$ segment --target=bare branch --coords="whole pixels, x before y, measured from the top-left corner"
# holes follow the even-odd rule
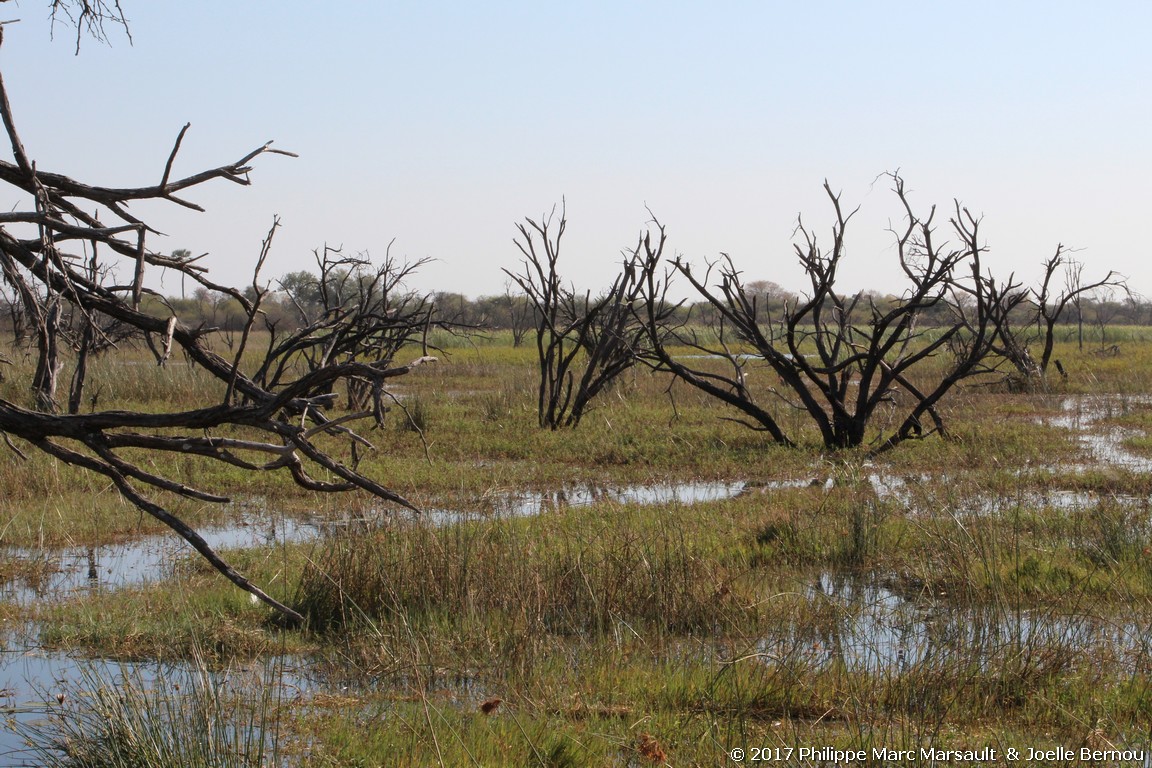
[[[170,527],[236,584],[294,620],[302,618],[294,610],[267,595],[224,562],[194,530],[137,487],[212,503],[226,502],[227,494],[191,487],[143,466],[133,458],[140,450],[197,456],[250,471],[285,471],[304,489],[326,492],[361,490],[411,510],[413,505],[383,485],[344,465],[329,452],[333,437],[367,447],[372,445],[351,429],[366,409],[358,406],[349,417],[328,418],[340,384],[354,392],[379,393],[388,381],[436,358],[426,356],[401,366],[392,358],[411,338],[428,333],[431,303],[404,291],[401,283],[422,261],[404,265],[389,258],[378,270],[365,259],[343,259],[323,265],[324,307],[314,319],[253,362],[246,347],[268,289],[258,284],[279,220],[275,220],[262,244],[249,291],[214,284],[194,258],[168,256],[149,247],[156,230],[127,212],[130,202],[157,199],[200,209],[175,194],[220,178],[247,186],[251,162],[265,153],[290,155],[266,143],[229,164],[174,180],[171,173],[189,126],[181,128],[156,186],[117,188],[86,184],[62,174],[39,170],[21,143],[4,83],[0,78],[0,114],[12,151],[12,161],[0,160],[0,184],[31,198],[29,208],[0,215],[0,275],[18,296],[21,315],[36,341],[35,411],[0,398],[0,433],[18,455],[23,455],[12,440],[23,440],[60,460],[108,477],[127,500]],[[225,399],[187,411],[96,411],[97,387],[90,414],[79,413],[89,357],[113,349],[127,333],[145,338],[162,366],[177,349],[225,391]],[[207,329],[184,327],[172,312],[159,316],[146,310],[146,271],[149,266],[172,270],[243,309],[246,325],[238,349],[227,360],[207,346]],[[117,5],[63,2],[53,7],[86,31],[101,36],[103,21],[123,21]],[[57,413],[57,382],[68,348],[75,352],[76,368],[66,414]],[[130,265],[132,279],[129,285],[109,284],[116,266]],[[318,482],[309,476],[308,463],[336,477],[337,482]],[[237,433],[223,438],[212,433],[219,429]]]
[[[672,261],[672,268],[689,282],[713,318],[711,342],[700,344],[695,330],[649,317],[646,324],[655,364],[743,413],[739,421],[771,435],[776,442],[791,445],[797,438],[786,435],[772,409],[761,405],[748,377],[758,367],[766,368],[781,384],[762,390],[807,414],[826,448],[859,447],[871,438],[885,449],[905,440],[945,429],[936,405],[960,382],[995,368],[986,364],[1010,312],[1023,295],[1011,278],[1003,284],[994,280],[981,260],[980,219],[958,204],[951,224],[959,244],[936,243],[933,206],[923,218],[915,212],[899,174],[888,175],[905,217],[902,226],[892,228],[898,262],[908,282],[901,296],[879,299],[859,293],[844,295],[838,291],[837,278],[845,250],[846,230],[857,209],[846,213],[839,196],[826,181],[823,188],[833,211],[830,245],[825,249],[814,231],[798,218],[793,249],[808,278],[810,292],[793,302],[785,302],[777,320],[761,319],[756,298],[727,254],[709,266],[701,278],[683,258]],[[671,346],[685,346],[727,362],[727,372],[673,357]],[[919,371],[927,360],[949,351],[954,361],[942,376],[925,384]],[[877,416],[899,399],[902,414],[892,432],[875,433]],[[921,329],[920,321],[929,315],[937,325],[930,336]],[[653,284],[646,295],[650,301],[661,296]],[[921,422],[931,417],[931,430]]]
[[[554,228],[556,208],[538,223],[530,218],[516,225],[519,236],[513,241],[524,258],[521,273],[503,270],[521,291],[534,312],[539,375],[538,398],[538,419],[540,426],[554,429],[576,427],[597,396],[610,387],[621,374],[637,363],[646,350],[647,334],[635,308],[643,302],[648,268],[657,262],[645,259],[645,247],[650,247],[643,235],[634,248],[625,251],[621,270],[610,287],[594,299],[589,292],[581,296],[571,287],[565,287],[558,268],[562,237],[567,226],[566,211],[562,203],[558,222]]]

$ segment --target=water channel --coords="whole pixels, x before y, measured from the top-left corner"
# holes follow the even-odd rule
[[[1121,658],[1133,671],[1152,668],[1149,628],[1097,617],[1006,609],[956,611],[945,599],[930,595],[901,595],[884,585],[882,578],[820,574],[802,589],[806,601],[831,607],[837,618],[811,626],[791,625],[761,640],[756,652],[768,661],[799,653],[814,664],[837,663],[852,669],[897,673],[960,652],[991,659],[1004,649],[1040,645],[1105,653]],[[180,560],[195,553],[173,535],[145,537],[121,544],[34,552],[10,547],[1,550],[6,558],[39,558],[43,575],[33,580],[16,579],[0,586],[0,597],[9,602],[67,600],[91,590],[118,589],[164,578]],[[527,516],[592,504],[707,504],[746,494],[762,494],[766,500],[777,490],[820,485],[828,492],[835,483],[814,468],[811,477],[782,479],[752,484],[741,481],[643,485],[615,488],[580,485],[553,491],[487,496],[461,508],[429,508],[421,516],[436,525],[489,516]],[[36,626],[26,626],[4,635],[0,655],[0,705],[16,720],[33,723],[51,709],[52,697],[86,679],[95,664],[103,680],[131,674],[138,683],[172,672],[173,666],[93,661],[38,647]],[[1086,466],[1110,465],[1136,472],[1152,472],[1152,460],[1123,448],[1127,432],[1101,423],[1121,406],[1115,399],[1078,397],[1063,400],[1060,414],[1043,422],[1074,432],[1086,455]],[[207,528],[200,533],[216,549],[267,547],[322,538],[341,526],[372,525],[372,518],[292,519],[259,512],[231,525]],[[1013,498],[981,497],[964,502],[970,514],[995,514],[1009,505],[1040,504],[1075,510],[1100,502],[1097,495],[1081,491],[1059,490],[1016,494]],[[891,502],[909,514],[926,514],[916,507],[914,487],[943,482],[939,477],[903,478],[868,469],[864,475],[876,499]],[[277,684],[293,695],[325,690],[326,682],[305,675],[306,660],[274,660]],[[25,766],[24,746],[10,729],[0,729],[0,766]],[[264,686],[266,677],[237,674],[235,680]],[[1124,496],[1119,503],[1147,505],[1150,500]]]

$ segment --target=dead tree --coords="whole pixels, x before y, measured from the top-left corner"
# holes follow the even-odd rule
[[[203,457],[252,471],[284,471],[306,490],[328,492],[361,489],[402,506],[412,507],[403,497],[340,461],[332,451],[346,443],[372,445],[352,428],[382,415],[378,407],[330,418],[325,414],[335,386],[350,379],[365,383],[377,404],[387,382],[431,358],[422,356],[407,364],[365,356],[320,359],[307,364],[307,350],[297,345],[271,347],[256,364],[246,362],[245,349],[267,291],[257,282],[275,231],[273,226],[258,258],[251,291],[216,285],[195,258],[167,256],[149,245],[155,230],[128,211],[129,204],[142,200],[165,201],[199,211],[201,207],[185,198],[184,192],[217,179],[248,186],[252,160],[267,154],[291,155],[266,144],[225,165],[181,177],[172,173],[188,126],[179,133],[155,184],[124,188],[88,184],[36,166],[20,139],[3,80],[0,76],[0,113],[11,150],[11,160],[0,159],[0,180],[20,203],[0,216],[0,275],[21,301],[39,356],[30,407],[0,398],[0,432],[12,452],[25,456],[21,441],[61,461],[105,476],[122,496],[174,530],[231,581],[290,618],[300,620],[298,613],[265,593],[217,555],[197,532],[162,505],[163,493],[219,504],[229,500],[222,494],[185,485],[136,460],[142,451]],[[109,411],[59,413],[55,386],[63,364],[60,314],[65,306],[97,341],[107,338],[105,319],[149,336],[167,355],[176,349],[220,385],[198,408],[157,412]],[[157,316],[141,310],[147,269],[172,269],[214,296],[226,296],[243,308],[247,320],[238,347],[229,360],[213,351],[207,342],[211,329],[186,327],[173,316]],[[99,251],[101,264],[117,263],[130,280],[109,285],[102,276],[112,273],[89,269],[91,256]],[[347,317],[337,313],[324,332],[338,338]],[[367,318],[362,327],[348,332],[363,338],[376,332]],[[85,5],[73,4],[79,25],[86,24]],[[308,468],[317,468],[327,479],[315,479]]]
[[[533,325],[532,321],[534,312],[533,306],[523,294],[517,295],[513,289],[514,281],[505,281],[503,295],[498,298],[501,308],[505,310],[504,322],[512,334],[513,347],[521,347],[525,337]]]
[[[625,254],[622,269],[608,290],[594,299],[589,292],[581,295],[564,285],[558,267],[561,242],[567,223],[564,211],[553,229],[555,209],[539,223],[531,219],[517,225],[519,236],[514,242],[524,257],[522,273],[503,270],[522,290],[535,310],[536,336],[540,382],[538,388],[538,418],[540,426],[554,429],[576,427],[594,398],[637,362],[648,335],[633,310],[644,294],[646,264],[642,252],[642,242]]]
[[[264,363],[254,374],[254,380],[265,388],[278,388],[286,375],[292,375],[291,364],[301,360],[310,372],[338,363],[352,363],[367,360],[378,366],[388,366],[408,344],[419,344],[422,356],[429,355],[428,330],[434,325],[451,330],[455,326],[447,321],[433,322],[433,304],[429,296],[411,292],[404,284],[427,260],[408,262],[393,258],[390,244],[384,260],[375,265],[366,254],[346,256],[340,250],[326,246],[314,251],[318,272],[309,279],[280,284],[298,315],[299,326],[283,335],[274,323],[268,322],[269,350]],[[371,402],[375,391],[371,380],[355,376],[344,378],[347,396],[345,408],[356,412],[371,406],[380,410],[382,404]]]
[[[1093,324],[1098,327],[1100,347],[1096,354],[1101,355],[1114,355],[1119,353],[1119,346],[1115,344],[1107,345],[1107,327],[1123,312],[1123,303],[1117,299],[1113,285],[1105,285],[1095,290],[1092,296],[1093,318]]]
[[[1111,270],[1101,279],[1087,283],[1083,278],[1083,266],[1080,262],[1067,258],[1067,250],[1062,244],[1057,246],[1055,254],[1044,263],[1044,274],[1040,289],[1033,291],[1043,342],[1040,365],[1041,374],[1045,376],[1052,359],[1055,337],[1055,328],[1070,302],[1078,309],[1081,298],[1103,288],[1119,287],[1127,291],[1126,280]],[[1052,279],[1062,267],[1065,275],[1065,288],[1058,294],[1053,296]]]
[[[6,280],[0,279],[0,303],[3,307],[3,313],[6,325],[11,334],[12,344],[15,348],[23,345],[26,337],[24,326],[25,313],[18,293],[12,291]]]
[[[1068,257],[1069,250],[1060,243],[1053,256],[1043,262],[1043,274],[1038,287],[1030,289],[1027,301],[1021,303],[1021,311],[1015,319],[1006,316],[1000,330],[1000,342],[994,348],[995,353],[1004,357],[1015,368],[1017,376],[1025,387],[1044,382],[1051,364],[1055,343],[1056,327],[1070,303],[1076,309],[1082,329],[1081,299],[1103,289],[1114,287],[1126,288],[1126,281],[1112,270],[1099,280],[1086,282],[1083,277],[1083,264]],[[1031,352],[1031,346],[1037,342],[1041,344],[1040,359],[1036,360]],[[1064,288],[1058,292],[1053,282],[1062,273],[1064,277]]]
[[[84,35],[88,35],[99,42],[108,40],[106,25],[121,28],[131,41],[130,30],[119,1],[93,0],[51,0],[50,12],[53,28],[58,24],[75,29],[75,46],[78,54]]]
[[[839,195],[824,186],[835,215],[829,248],[822,247],[813,231],[800,222],[795,252],[809,280],[809,292],[785,306],[776,317],[759,312],[757,296],[749,292],[732,260],[726,255],[699,274],[681,257],[672,262],[673,271],[686,279],[719,319],[715,327],[703,335],[689,323],[671,329],[650,312],[645,319],[651,349],[650,362],[733,407],[742,414],[737,421],[769,434],[775,442],[792,445],[799,436],[786,434],[773,403],[804,413],[828,449],[858,447],[871,437],[883,448],[945,429],[937,405],[960,381],[991,370],[990,355],[1002,320],[1019,293],[1017,285],[995,283],[982,261],[978,219],[957,203],[950,224],[957,242],[940,245],[935,236],[935,207],[924,218],[913,211],[901,178],[893,173],[891,179],[905,215],[905,225],[894,233],[898,260],[907,284],[901,296],[882,305],[866,294],[843,294],[837,287],[838,271],[845,252],[845,231],[854,212],[844,213]],[[765,366],[773,373],[777,384],[757,390],[749,385],[749,370]],[[894,427],[886,433],[868,434],[882,408],[894,412]],[[923,328],[919,318],[930,311],[952,318],[943,327]],[[950,354],[949,363],[933,375],[926,372],[930,359]],[[659,299],[661,290],[650,264],[648,299]],[[659,247],[647,249],[649,261],[658,261],[665,233],[659,228]],[[701,353],[690,357],[673,355],[673,346],[687,347]],[[721,367],[706,364],[701,358],[718,359]]]

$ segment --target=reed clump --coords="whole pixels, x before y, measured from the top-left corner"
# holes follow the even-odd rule
[[[282,669],[265,669],[257,686],[229,685],[234,669],[213,670],[200,658],[190,664],[174,667],[117,669],[96,665],[83,666],[79,678],[45,693],[45,711],[38,716],[15,719],[14,726],[26,741],[28,752],[43,768],[260,768],[280,764],[278,686]]]

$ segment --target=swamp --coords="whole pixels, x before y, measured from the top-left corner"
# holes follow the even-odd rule
[[[1134,228],[1148,209],[1148,4],[979,5],[784,4],[140,3],[111,0],[0,1],[0,191],[0,764],[0,768],[239,768],[783,766],[1152,765],[1152,302],[1139,292],[1152,276]]]
[[[0,469],[2,620],[0,765],[583,766],[726,765],[734,748],[795,750],[785,764],[822,766],[819,750],[1022,750],[1142,750],[1152,741],[1152,389],[1152,331],[1132,325],[1108,332],[1116,352],[1091,338],[1082,350],[1062,330],[1054,350],[1067,375],[1025,392],[982,378],[957,387],[939,407],[948,431],[876,452],[874,444],[829,451],[804,416],[780,401],[774,412],[797,444],[789,447],[732,420],[732,408],[662,372],[633,366],[597,397],[577,429],[542,429],[537,421],[537,351],[503,333],[436,338],[440,358],[389,387],[393,400],[356,467],[410,500],[416,512],[365,494],[307,494],[279,472],[248,472],[204,457],[134,449],[125,455],[159,475],[228,494],[226,505],[167,494],[163,502],[270,595],[305,618],[294,624],[222,577],[176,535],[123,499],[108,480],[36,451],[10,457]],[[158,368],[146,348],[91,361],[103,408],[143,411],[195,406],[220,382],[177,357]],[[0,392],[11,403],[28,400],[25,350],[11,347]],[[754,359],[745,361],[749,388],[772,389],[776,374]],[[872,438],[894,428],[882,407],[871,424]],[[349,449],[329,434],[334,456]]]

